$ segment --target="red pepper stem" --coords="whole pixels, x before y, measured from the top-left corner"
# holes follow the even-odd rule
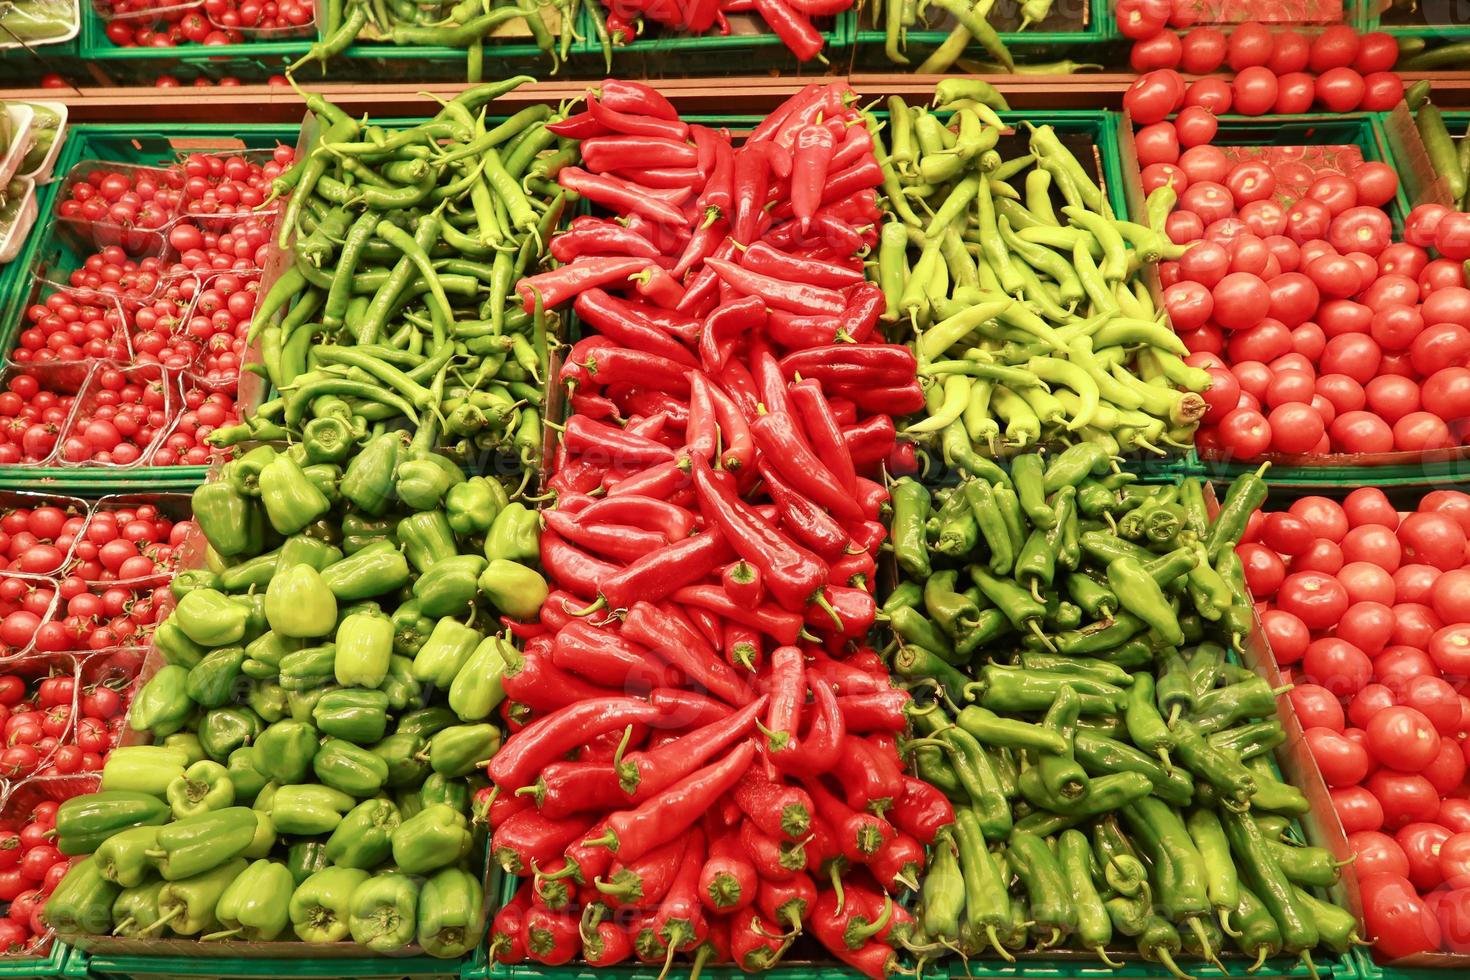
[[[851,926],[848,931],[852,938],[865,942],[885,929],[891,921],[894,905],[891,895],[885,893],[883,910],[877,918],[865,926]]]
[[[631,737],[633,733],[633,726],[630,725],[626,727],[622,737],[616,749],[611,764],[615,772],[619,770],[625,753],[630,743]]]
[[[579,922],[579,936],[584,946],[592,942],[595,937],[595,929],[603,916],[603,906],[599,903],[590,903],[585,907]],[[594,931],[589,933],[589,928]]]
[[[593,879],[593,885],[601,894],[613,896],[623,900],[627,900],[635,897],[634,893],[638,886],[631,881],[622,885],[605,882],[600,876]]]
[[[836,914],[841,916],[845,908],[845,890],[842,883],[839,863],[836,859],[829,864],[829,875],[836,898]]]
[[[581,618],[591,615],[601,610],[607,606],[607,602],[605,597],[599,596],[593,603],[579,610],[574,610],[568,607],[566,601],[563,599],[563,611],[568,615]]]
[[[786,933],[773,933],[765,929],[758,917],[752,917],[751,930],[763,938],[789,942],[802,933],[801,923],[794,909],[788,909],[786,913],[790,916],[794,927],[792,932]]]
[[[619,845],[619,841],[616,833],[610,826],[600,837],[586,839],[582,842],[584,846],[588,847],[599,846],[604,847],[616,853]]]

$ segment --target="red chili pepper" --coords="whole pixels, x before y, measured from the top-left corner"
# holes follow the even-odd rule
[[[875,585],[876,567],[874,556],[864,549],[856,553],[843,555],[829,567],[829,586],[858,589],[871,593]]]
[[[550,637],[543,646],[534,641],[513,657],[507,652],[506,658],[507,666],[501,678],[507,699],[525,705],[539,713],[553,711],[579,700],[607,697],[614,691],[591,683],[559,667],[552,661]]]
[[[579,926],[579,934],[582,947],[582,957],[587,964],[594,967],[610,967],[626,961],[632,954],[632,942],[626,930],[616,922],[602,920],[599,914],[590,924],[585,912]],[[588,906],[589,911],[597,906]]]
[[[822,313],[837,314],[845,308],[845,301],[840,293],[832,289],[774,278],[747,270],[731,262],[712,257],[706,260],[706,266],[714,270],[718,277],[740,294],[757,296],[769,306],[802,314]]]
[[[809,229],[811,217],[821,201],[821,196],[835,148],[835,137],[826,126],[808,125],[799,130],[795,144],[790,195],[794,211],[803,233]],[[842,4],[846,0],[834,0]]]
[[[803,783],[815,804],[817,816],[833,828],[843,855],[854,863],[863,863],[894,834],[894,829],[888,822],[873,814],[857,811],[833,794],[818,777],[803,777]]]
[[[755,9],[770,28],[802,63],[819,56],[823,45],[822,34],[815,28],[807,17],[790,6],[783,0],[754,0]]]
[[[581,816],[554,819],[546,816],[533,807],[514,814],[494,831],[491,840],[492,858],[506,873],[519,876],[530,875],[534,868],[561,855],[567,845],[587,832],[593,821]]]
[[[722,220],[704,221],[696,228],[669,273],[680,280],[692,269],[699,265],[717,249],[725,240],[728,234],[728,225]]]
[[[922,780],[905,775],[902,779],[903,792],[892,813],[893,822],[898,829],[927,845],[932,844],[941,828],[954,822],[954,807],[941,791]]]
[[[628,420],[629,427],[633,426],[633,419],[661,416],[663,428],[683,430],[688,426],[688,405],[664,392],[622,384],[607,389],[609,396]]]
[[[513,815],[524,810],[533,808],[533,801],[528,798],[517,796],[513,793],[500,793],[496,788],[486,788],[485,793],[495,795],[484,804],[484,821],[493,832]]]
[[[773,638],[778,643],[789,646],[795,643],[803,627],[801,615],[774,608],[767,604],[748,607],[732,601],[721,586],[710,584],[699,584],[682,588],[672,594],[673,601],[687,607],[707,610],[721,616],[739,621]]]
[[[889,673],[884,665],[875,671],[867,668],[850,657],[843,661],[835,660],[818,650],[808,648],[807,653],[810,661],[807,669],[809,678],[820,678],[832,687],[834,693],[843,696],[876,693],[892,690]]]
[[[828,586],[825,592],[826,601],[830,604],[831,611],[813,606],[806,613],[806,624],[819,629],[830,629],[832,618],[839,619],[842,625],[835,635],[846,638],[858,638],[864,636],[875,622],[877,610],[873,596],[864,588],[838,586]]]
[[[814,907],[817,897],[817,891],[809,875],[801,872],[784,881],[776,882],[763,879],[758,888],[756,905],[759,911],[768,921],[786,925],[792,933],[800,932],[803,923]]]
[[[648,701],[660,710],[664,726],[673,729],[693,728],[708,725],[731,714],[731,708],[723,703],[698,692],[663,687],[650,692]]]
[[[628,697],[606,697],[570,705],[533,722],[515,736],[507,740],[487,767],[490,778],[507,791],[526,785],[534,774],[572,749],[594,737],[613,731],[620,731],[630,724],[649,724],[660,718],[660,712],[651,704]]]
[[[865,383],[879,386],[906,384],[914,380],[917,370],[917,361],[911,349],[904,345],[888,344],[836,344],[821,348],[813,348],[788,354],[779,363],[786,376],[797,374],[825,379],[824,375],[833,375],[833,380],[842,383]]]
[[[808,106],[816,103],[824,97],[825,82],[812,82],[788,99],[766,116],[751,132],[747,138],[748,143],[774,139],[777,134],[793,115]]]
[[[685,449],[690,455],[699,457],[707,462],[712,461],[718,449],[719,436],[718,421],[710,391],[711,386],[702,371],[690,371],[691,393],[689,414],[690,422],[686,428]]]
[[[804,283],[814,286],[838,289],[864,282],[861,269],[852,269],[839,264],[792,256],[762,242],[756,242],[748,247],[742,255],[740,265],[751,272],[779,280]]]
[[[500,622],[512,636],[522,640],[528,640],[546,633],[546,628],[538,622],[532,623],[523,623],[506,616],[501,616]]]
[[[662,963],[667,954],[657,935],[655,920],[657,909],[650,909],[646,914],[637,916],[627,930],[633,937],[634,954],[640,963],[649,964]]]
[[[690,606],[676,606],[677,612],[694,627],[714,651],[722,653],[723,631],[723,621],[720,616],[708,610]]]
[[[681,540],[689,535],[694,525],[694,515],[687,510],[659,499],[634,495],[628,495],[594,500],[576,514],[577,523],[594,523],[623,524],[661,533],[670,542]]]
[[[717,385],[710,383],[708,389],[723,439],[723,448],[720,458],[720,464],[727,471],[742,475],[750,471],[750,465],[755,453],[754,443],[745,417],[732,399]]]
[[[559,136],[579,141],[607,134],[609,130],[595,119],[588,110],[571,115],[560,121],[546,124],[547,130]]]
[[[685,849],[685,839],[677,838],[651,850],[634,861],[613,860],[607,880],[598,879],[592,883],[610,908],[645,908],[656,906],[667,892],[682,861]]]
[[[560,438],[570,454],[605,460],[615,466],[636,467],[663,462],[673,458],[674,454],[669,447],[651,439],[605,423],[574,414],[566,423]]]
[[[755,743],[748,741],[739,745],[721,760],[701,769],[633,809],[613,813],[607,818],[605,833],[587,842],[607,847],[625,861],[635,859],[659,844],[679,835],[695,825],[704,812],[722,795],[730,789],[749,768],[756,751]]]
[[[677,461],[670,461],[613,481],[608,487],[608,500],[621,496],[640,496],[666,500],[677,491],[689,485],[690,481],[688,474],[681,469]]]
[[[526,312],[533,312],[536,292],[540,293],[544,309],[549,309],[560,305],[580,292],[590,288],[625,281],[627,277],[642,270],[650,260],[638,257],[608,256],[584,256],[565,266],[523,279],[516,286]],[[603,181],[608,178],[592,178]]]
[[[594,120],[611,132],[634,135],[661,137],[680,142],[688,137],[688,125],[677,118],[667,119],[645,114],[640,110],[626,113],[613,108],[600,99],[588,97],[587,108]]]
[[[655,89],[640,82],[609,78],[600,83],[594,90],[606,107],[620,112],[651,116],[662,119],[678,121],[680,115],[670,101]]]
[[[808,859],[807,870],[813,874],[827,877],[835,888],[841,883],[840,875],[847,869],[851,862],[843,855],[834,832],[821,817],[813,816],[811,831],[806,840]]]
[[[660,267],[645,268],[642,272],[629,277],[638,295],[661,308],[674,310],[683,297],[684,289],[670,273]]]
[[[695,147],[682,140],[650,135],[614,135],[594,137],[581,142],[579,147],[585,167],[595,173],[617,170],[672,167],[693,168],[698,161],[698,153]]]
[[[781,526],[795,541],[814,552],[825,562],[836,562],[849,551],[850,537],[839,522],[812,500],[803,496],[782,480],[768,463],[771,455],[765,454],[758,466],[768,493],[775,502]]]
[[[799,840],[807,834],[811,824],[813,805],[807,793],[798,786],[788,783],[775,781],[759,769],[752,769],[735,787],[733,799],[750,822],[764,833],[779,839]]]
[[[621,214],[639,214],[663,225],[680,225],[685,223],[682,213],[672,204],[650,193],[650,189],[612,176],[593,174],[579,167],[565,167],[558,173],[558,182],[561,186],[578,194],[589,201],[601,205]]]
[[[898,385],[886,386],[880,383],[867,386],[853,377],[842,381],[842,375],[853,375],[859,372],[847,372],[845,366],[833,365],[834,370],[824,372],[824,384],[834,395],[851,399],[864,412],[903,416],[922,410],[925,404],[924,393],[917,381]],[[901,451],[906,446],[912,451],[912,443],[900,443],[895,447]]]
[[[843,428],[841,432],[842,439],[855,468],[867,470],[886,460],[896,443],[896,431],[891,416],[874,414],[861,423]]]
[[[870,741],[849,732],[843,741],[839,759],[831,774],[845,793],[848,805],[857,810],[865,810],[880,816],[890,810],[902,793],[902,774],[898,758],[892,750],[885,752]]]
[[[761,669],[763,662],[763,646],[761,633],[750,626],[725,619],[722,649],[727,663],[736,668],[756,673]]]
[[[738,830],[738,837],[743,851],[762,880],[783,881],[800,873],[806,866],[808,859],[804,842],[785,839],[765,833],[754,822],[744,821]]]
[[[543,511],[543,521],[546,526],[573,544],[586,549],[605,559],[627,564],[667,545],[667,539],[660,533],[626,526],[600,522],[592,523],[579,522],[571,515],[555,510]]]
[[[584,415],[596,419],[620,419],[620,412],[618,406],[609,399],[600,395],[589,394],[573,390],[571,397],[572,411],[576,414]]]
[[[667,611],[646,601],[634,602],[624,622],[624,631],[629,638],[644,644],[684,673],[691,683],[730,705],[741,706],[754,699],[750,689],[732,668],[717,656],[711,646],[689,626]]]
[[[677,952],[690,950],[703,941],[708,931],[703,907],[698,895],[699,877],[706,857],[706,842],[703,833],[697,826],[690,831],[678,871],[654,918],[655,933],[659,941],[666,948],[665,971]]]
[[[491,924],[488,940],[488,957],[493,962],[509,965],[514,965],[524,962],[526,956],[524,918],[532,903],[531,882],[526,882],[518,888],[511,900],[497,912]]]
[[[523,925],[524,943],[529,958],[544,965],[555,966],[566,964],[580,952],[580,939],[577,918],[568,914],[554,911],[538,906],[534,906],[525,913]]]
[[[655,354],[615,347],[604,347],[593,350],[581,366],[585,368],[591,384],[603,387],[619,384],[637,385],[666,392],[671,395],[687,397],[689,389],[686,374],[687,367]]]
[[[563,819],[587,810],[606,811],[626,802],[626,796],[619,786],[616,774],[610,766],[604,763],[577,761],[558,761],[547,766],[539,775],[535,784],[517,790],[516,795],[527,796],[533,800],[538,811],[549,819]]]
[[[775,310],[770,313],[765,326],[765,335],[773,343],[788,350],[798,350],[810,347],[829,345],[846,340],[840,318],[826,315],[802,316],[782,310]]]
[[[741,418],[749,418],[757,414],[758,405],[761,401],[758,387],[750,370],[740,359],[731,358],[720,373],[719,388],[725,392],[738,408]]]
[[[753,608],[759,604],[763,597],[763,586],[759,571],[747,561],[741,559],[726,566],[721,573],[721,584],[727,598],[737,606]]]
[[[896,689],[856,695],[846,695],[837,699],[847,732],[860,733],[902,731],[908,723],[906,709],[913,701],[907,691]]]
[[[760,404],[747,414],[751,417],[778,411],[791,412],[787,391],[788,383],[785,373],[781,370],[779,363],[766,345],[752,338],[749,359]]]
[[[857,102],[857,95],[844,83],[828,83],[820,86],[810,101],[804,103],[783,119],[772,135],[773,142],[790,149],[794,144],[796,135],[802,127],[823,118],[843,117],[848,119],[854,114],[849,111],[849,102]]]
[[[755,973],[770,970],[778,963],[793,941],[793,937],[779,933],[779,927],[757,913],[733,915],[731,934],[732,957],[741,970],[748,973]]]
[[[728,222],[734,215],[734,184],[736,152],[727,139],[719,139],[714,145],[714,162],[704,187],[696,201],[696,207],[707,215],[703,223],[707,224],[717,218],[724,219]]]
[[[720,306],[704,320],[699,337],[699,351],[701,364],[705,371],[713,373],[721,371],[736,344],[745,334],[757,329],[765,322],[767,314],[764,302],[757,297],[748,296]]]
[[[855,343],[867,343],[875,332],[878,320],[887,305],[881,289],[870,283],[865,283],[850,290],[848,295],[849,305],[840,318],[843,332]]]
[[[645,691],[678,683],[678,674],[654,657],[648,650],[608,629],[595,627],[582,620],[574,620],[556,634],[552,651],[553,662],[558,666],[606,687],[626,687],[636,691]]]
[[[881,186],[883,182],[882,170],[876,159],[871,155],[861,159],[846,169],[831,175],[823,188],[822,203],[827,204],[840,201],[860,191]]]
[[[613,762],[621,787],[636,803],[646,801],[709,762],[711,758],[727,749],[749,733],[767,702],[767,696],[763,695],[738,711],[698,728],[655,749],[630,753]]]
[[[829,166],[841,170],[859,161],[863,156],[873,153],[874,145],[871,135],[864,124],[856,123],[845,127],[845,132],[835,150]]]
[[[772,471],[782,477],[793,493],[831,512],[832,516],[842,523],[854,523],[863,520],[861,510],[850,495],[851,491],[843,486],[808,444],[793,415],[783,410],[773,410],[756,418],[750,428],[763,457],[762,467],[769,463]],[[842,546],[846,545],[846,535],[843,535]]]
[[[565,264],[585,255],[601,256],[620,255],[649,258],[659,255],[657,248],[642,236],[613,221],[584,215],[574,219],[567,231],[552,238],[549,251],[558,262]]]
[[[719,143],[726,141],[726,137],[720,132],[698,124],[691,124],[689,128],[690,138],[696,150],[696,159],[695,166],[706,178],[713,171]]]
[[[814,677],[808,670],[808,683],[814,698],[814,707],[806,732],[798,738],[795,749],[774,760],[785,772],[812,777],[831,771],[836,762],[845,733],[845,727],[832,687],[824,681]]]
[[[769,189],[771,158],[768,145],[747,143],[734,151],[732,184],[733,216],[731,226],[733,239],[744,246],[757,241],[757,215],[766,206]]]
[[[792,611],[802,611],[808,603],[823,603],[821,589],[826,577],[826,567],[814,554],[797,546],[747,504],[736,497],[732,490],[716,481],[708,465],[695,458],[692,466],[696,492],[705,518],[729,543],[735,552],[758,567],[768,590],[780,605]]]
[[[872,980],[885,980],[898,969],[894,950],[875,937],[889,928],[895,906],[890,897],[876,894],[855,883],[849,883],[845,903],[834,889],[819,894],[808,921],[811,932],[832,954]]]
[[[560,536],[549,530],[543,530],[539,538],[541,565],[553,583],[579,597],[591,597],[597,595],[599,583],[620,571],[618,566],[597,559],[563,540]],[[543,605],[543,622],[546,622],[546,605]],[[548,599],[548,605],[555,600]]]
[[[677,363],[693,367],[697,363],[689,350],[665,331],[646,318],[636,306],[611,295],[601,288],[593,288],[578,294],[573,308],[582,321],[624,346],[661,356]]]
[[[599,601],[590,608],[578,612],[584,615],[601,608],[626,609],[638,602],[655,602],[691,582],[700,580],[729,559],[730,552],[722,537],[713,531],[705,531],[659,549],[599,580]]]
[[[822,231],[818,226],[824,219],[829,223],[835,222],[841,226],[872,225],[882,220],[884,214],[878,205],[878,193],[872,188],[864,188],[838,200],[827,202],[818,211],[813,223],[815,229]],[[829,230],[821,232],[831,241],[836,241]],[[864,232],[865,239],[868,233]]]
[[[899,885],[917,892],[919,886],[919,878],[926,865],[924,846],[907,833],[898,833],[888,841],[868,861],[868,868],[885,890],[891,889],[896,890]]]
[[[727,260],[735,255],[738,250],[734,242],[727,238],[720,243],[712,255],[705,259],[705,264],[696,271],[686,284],[686,290],[684,298],[676,308],[679,312],[702,317],[706,316],[718,303],[721,278],[706,264],[712,259],[720,259]]]
[[[856,488],[855,462],[852,458],[842,430],[831,410],[820,382],[814,379],[804,379],[789,388],[789,398],[812,449],[826,466],[840,487],[852,495]]]

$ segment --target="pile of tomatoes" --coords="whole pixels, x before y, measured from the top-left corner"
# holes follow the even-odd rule
[[[54,844],[56,815],[59,803],[50,799],[39,801],[22,813],[19,808],[0,823],[0,902],[8,903],[5,916],[0,917],[0,953],[11,955],[40,953],[48,931],[39,914],[47,898],[65,876],[74,860],[61,854]]]
[[[105,34],[110,42],[121,47],[171,47],[190,44],[214,45],[239,44],[256,37],[277,38],[293,36],[314,23],[314,8],[309,0],[207,0],[179,5],[170,3],[160,4],[150,0],[110,0],[108,14],[114,18],[107,23]]]
[[[62,425],[70,416],[76,394],[42,389],[42,384],[36,375],[23,371],[14,371],[7,380],[4,391],[0,391],[0,466],[25,463],[38,464],[51,457]]]
[[[1387,959],[1442,947],[1470,953],[1470,791],[1465,780],[1470,751],[1470,527],[1470,494],[1437,490],[1421,498],[1415,511],[1401,514],[1377,487],[1354,490],[1341,504],[1323,497],[1303,497],[1286,510],[1253,517],[1238,551],[1276,661],[1295,686],[1288,694],[1352,848],[1370,930]]]

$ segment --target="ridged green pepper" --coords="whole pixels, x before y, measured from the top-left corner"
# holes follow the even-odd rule
[[[479,555],[457,555],[437,562],[419,577],[413,587],[413,594],[423,614],[430,616],[462,615],[467,608],[472,608],[478,589],[477,580],[487,564]]]
[[[417,932],[419,945],[430,955],[441,958],[460,957],[477,945],[484,926],[483,890],[478,878],[461,869],[445,868],[432,875],[424,885],[419,898]]]
[[[245,649],[240,646],[226,646],[214,650],[188,672],[185,688],[187,696],[202,707],[213,708],[226,704],[233,699],[235,685],[246,657]]]
[[[441,705],[430,705],[400,716],[395,727],[395,733],[405,733],[418,736],[426,740],[443,730],[457,724],[459,720],[453,711]]]
[[[298,783],[305,780],[318,746],[318,732],[311,724],[292,719],[286,719],[269,726],[255,741],[255,765],[269,780],[282,784]]]
[[[326,868],[313,874],[297,886],[289,901],[288,911],[296,937],[306,942],[337,942],[347,938],[350,933],[349,923],[352,897],[356,890],[368,880],[369,875],[365,870],[341,866]]]
[[[61,932],[82,932],[93,935],[106,935],[113,927],[112,908],[122,889],[115,883],[104,878],[95,860],[88,858],[73,866],[46,901],[43,915],[48,925]]]
[[[372,747],[373,752],[383,758],[389,767],[388,788],[397,788],[409,785],[420,786],[429,770],[428,761],[420,757],[425,748],[425,740],[419,736],[405,733],[396,733],[385,738]]]
[[[417,925],[417,908],[418,890],[413,880],[402,873],[384,872],[373,877],[356,888],[351,898],[349,923],[353,941],[377,952],[389,952],[407,946],[413,941]]]
[[[287,655],[282,659],[279,672],[279,684],[290,693],[316,689],[332,682],[334,675],[334,665],[336,657],[336,647],[332,642],[323,645],[310,647]]]
[[[271,629],[285,637],[312,638],[325,636],[331,633],[336,623],[337,607],[336,599],[318,571],[309,565],[304,564],[281,569],[271,581],[265,596],[265,610]]]
[[[246,942],[268,942],[275,939],[284,929],[288,920],[289,904],[294,885],[290,873],[284,864],[264,859],[252,863],[227,887],[216,906],[216,917],[224,930],[205,939],[237,937]]]
[[[485,538],[484,551],[485,557],[492,562],[498,559],[522,563],[538,561],[540,556],[539,535],[539,518],[535,511],[518,502],[513,502],[502,509],[495,519]]]
[[[463,779],[451,778],[436,772],[430,774],[425,780],[418,794],[422,807],[440,803],[452,806],[457,811],[468,815],[470,803],[470,788]]]
[[[420,684],[412,675],[412,661],[409,657],[394,655],[390,658],[388,672],[379,688],[388,696],[390,708],[394,711],[401,711],[415,707],[423,703],[424,699]]]
[[[227,592],[244,592],[252,588],[264,588],[269,582],[279,564],[281,551],[279,548],[251,558],[225,569],[219,576],[220,588]]]
[[[119,893],[112,906],[112,916],[115,924],[112,934],[124,937],[134,937],[144,933],[159,919],[158,898],[166,883],[160,880],[154,880],[137,886],[125,888]]]
[[[459,671],[483,638],[478,631],[450,617],[445,617],[438,620],[428,639],[416,654],[413,665],[413,676],[422,682],[431,684],[439,688],[448,688]]]
[[[446,804],[437,804],[425,808],[415,816],[401,823],[392,835],[392,850],[394,863],[400,871],[409,874],[419,874],[456,864],[469,854],[473,840],[466,817]]]
[[[371,439],[349,463],[339,486],[341,494],[367,515],[380,516],[387,510],[394,488],[394,476],[404,437],[397,433],[385,433]]]
[[[334,674],[339,685],[377,688],[387,675],[392,653],[394,626],[390,619],[380,614],[359,614],[349,616],[339,624],[335,638]]]
[[[163,800],[170,783],[183,773],[189,759],[183,751],[158,745],[141,745],[137,746],[121,746],[111,752],[104,764],[100,787],[104,791],[123,791],[148,794]]]
[[[343,559],[343,552],[335,546],[318,538],[305,534],[295,534],[287,539],[279,550],[281,567],[288,568],[298,564],[308,564],[320,571]]]
[[[467,725],[457,725],[438,732],[429,741],[428,748],[431,766],[434,771],[450,777],[461,777],[469,774],[477,767],[488,761],[500,746],[500,732],[496,726],[486,723]]]
[[[166,796],[175,820],[181,820],[233,806],[235,802],[234,786],[225,767],[213,761],[205,760],[193,764],[169,785]]]
[[[446,518],[455,534],[465,537],[487,533],[492,525],[496,516],[509,502],[504,489],[497,481],[481,476],[475,476],[450,488],[445,499]]]
[[[219,590],[223,588],[220,576],[207,569],[197,568],[181,571],[175,576],[170,584],[170,591],[176,601],[181,599],[190,592],[199,589],[208,589]]]
[[[288,454],[279,454],[259,472],[260,499],[271,525],[281,535],[293,535],[331,510],[330,500],[306,477],[299,465]]]
[[[396,475],[395,490],[402,503],[415,511],[428,511],[439,507],[452,484],[448,471],[429,458],[409,459],[400,464]]]
[[[326,855],[324,839],[319,837],[298,839],[292,843],[287,852],[287,867],[298,886],[312,875],[331,866],[331,862]]]
[[[493,710],[505,697],[502,678],[507,665],[501,646],[506,642],[497,636],[490,636],[481,641],[464,665],[456,674],[449,690],[448,701],[451,708],[462,721],[473,722],[488,718]]]
[[[256,766],[254,746],[236,748],[228,755],[227,774],[234,788],[236,801],[242,805],[251,805],[269,780]]]
[[[216,762],[223,762],[237,749],[252,744],[265,729],[265,722],[248,706],[231,706],[215,709],[205,714],[200,722],[199,734],[201,746],[208,757]]]
[[[395,533],[409,563],[421,573],[427,571],[435,562],[457,556],[458,549],[444,512],[439,509],[412,514],[400,521]]]
[[[518,562],[504,559],[496,559],[489,562],[478,579],[478,587],[498,610],[511,618],[524,621],[534,620],[550,591],[545,579],[539,572]]]
[[[254,592],[246,594],[229,596],[230,600],[246,611],[245,630],[241,643],[248,644],[269,630],[268,618],[265,613],[264,592]]]
[[[333,738],[324,741],[313,759],[313,771],[322,784],[357,798],[365,798],[376,794],[387,780],[388,768],[386,761],[369,750],[342,739]]]
[[[328,501],[330,506],[335,507],[341,502],[340,481],[343,474],[341,467],[331,463],[317,463],[302,466],[302,473],[307,479]]]
[[[340,602],[348,602],[383,595],[401,588],[408,583],[410,573],[407,559],[390,540],[381,540],[368,545],[349,556],[323,570],[322,579]]]
[[[313,464],[328,463],[341,463],[352,454],[354,440],[351,428],[344,419],[334,416],[318,416],[306,424],[302,431],[302,441],[307,459]]]
[[[134,888],[153,875],[153,865],[146,853],[157,848],[159,827],[155,825],[146,825],[121,831],[108,838],[97,848],[91,859],[103,877],[123,888]]]
[[[167,736],[160,743],[162,747],[183,753],[186,758],[186,765],[191,765],[207,757],[196,733],[184,731]]]
[[[326,687],[318,687],[304,691],[293,690],[288,692],[288,702],[289,716],[294,720],[313,724],[313,715],[315,707],[323,695],[338,688],[333,685]]]
[[[255,555],[261,551],[264,543],[263,516],[256,501],[245,495],[238,486],[227,480],[205,482],[192,493],[191,503],[194,520],[215,551],[226,557],[238,557]]]
[[[382,738],[387,728],[388,697],[383,691],[353,688],[325,692],[313,709],[313,717],[316,727],[324,734],[362,745],[376,742]]]
[[[214,911],[225,890],[248,866],[244,858],[235,858],[196,876],[184,880],[168,881],[160,891],[158,898],[159,918],[150,932],[165,924],[177,935],[192,936],[212,929],[218,924]]]
[[[335,829],[345,814],[356,805],[356,800],[345,793],[327,786],[308,784],[282,785],[275,792],[270,811],[272,822],[279,833],[310,836],[329,833]]]
[[[154,644],[169,665],[190,669],[202,660],[207,650],[189,638],[171,617],[159,624],[154,633]]]
[[[192,641],[203,647],[218,647],[240,642],[245,634],[247,611],[221,592],[211,589],[196,589],[184,595],[170,617]]]
[[[137,732],[150,732],[156,737],[161,738],[180,730],[193,712],[195,705],[186,693],[188,671],[179,666],[168,665],[161,668],[136,695],[128,717],[130,727]]]
[[[380,797],[362,801],[346,815],[327,841],[325,847],[326,857],[334,864],[346,868],[371,869],[385,862],[392,855],[392,836],[402,822],[399,809],[390,801]]]
[[[410,600],[399,605],[392,615],[391,619],[394,626],[393,650],[396,655],[406,658],[415,656],[427,641],[436,625],[435,620],[422,614],[416,600]]]
[[[251,498],[258,498],[260,493],[259,478],[264,468],[276,458],[277,454],[274,448],[268,445],[261,445],[225,464],[221,472],[221,481],[234,486],[242,493]]]
[[[392,544],[399,519],[395,517],[372,518],[359,513],[350,513],[342,519],[340,528],[342,537],[341,546],[345,554],[349,557],[373,544],[386,541]]]
[[[179,881],[204,873],[240,855],[252,844],[257,828],[257,821],[251,808],[232,806],[176,821],[160,829],[157,849],[147,852],[162,878],[171,881]]]

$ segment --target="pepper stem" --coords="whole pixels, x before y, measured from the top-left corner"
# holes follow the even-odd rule
[[[609,828],[601,836],[583,841],[583,844],[587,846],[603,846],[615,852],[618,850],[619,842],[616,834],[613,829]]]
[[[153,923],[139,932],[137,936],[145,936],[160,930],[185,910],[183,905],[176,905],[167,913],[166,913]]]
[[[891,897],[885,893],[883,909],[878,917],[865,926],[858,926],[851,929],[850,933],[854,938],[866,941],[882,932],[891,923],[894,904]]]
[[[1158,961],[1174,976],[1180,980],[1197,980],[1193,976],[1183,971],[1173,959],[1168,949],[1161,946],[1154,950],[1154,954]]]
[[[1271,949],[1265,945],[1258,946],[1256,961],[1245,971],[1249,974],[1253,974],[1265,964]]]
[[[1099,945],[1094,950],[1102,962],[1112,968],[1117,969],[1125,966],[1122,962],[1111,959],[1103,946]]]
[[[562,601],[563,607],[563,611],[568,615],[575,617],[585,617],[599,611],[607,606],[607,601],[604,596],[599,596],[593,603],[579,610],[570,609],[565,600]]]
[[[843,886],[837,863],[834,860],[829,867],[829,875],[835,892],[837,897],[836,914],[841,915],[845,908],[845,890]]]
[[[1216,957],[1202,924],[1198,916],[1190,916],[1187,921],[1189,927],[1200,943],[1202,957],[1208,961],[1214,961]]]
[[[1305,963],[1313,980],[1320,980],[1318,972],[1309,950],[1303,950],[1300,955],[1300,959]],[[1260,472],[1264,472],[1264,468]]]
[[[1229,923],[1229,919],[1231,910],[1226,908],[1220,908],[1218,911],[1218,918],[1222,931],[1227,936],[1233,938],[1239,938],[1243,933],[1233,928]]]
[[[201,941],[207,941],[222,940],[234,936],[241,932],[240,928],[225,930],[205,935],[201,937]]]
[[[1031,631],[1048,649],[1054,653],[1058,652],[1058,649],[1053,641],[1044,631],[1038,618],[1032,618],[1027,620],[1027,626]]]
[[[1000,941],[994,924],[988,924],[986,927],[986,934],[991,946],[997,954],[1008,962],[1015,963],[1015,957]]]
[[[136,924],[136,918],[130,915],[117,924],[113,930],[113,935],[120,935]]]
[[[839,632],[845,628],[843,621],[838,613],[831,605],[821,591],[819,591],[811,601],[829,615]]]
[[[1172,762],[1169,756],[1167,748],[1161,747],[1156,750],[1164,766],[1167,773],[1172,773],[1173,769]]]

